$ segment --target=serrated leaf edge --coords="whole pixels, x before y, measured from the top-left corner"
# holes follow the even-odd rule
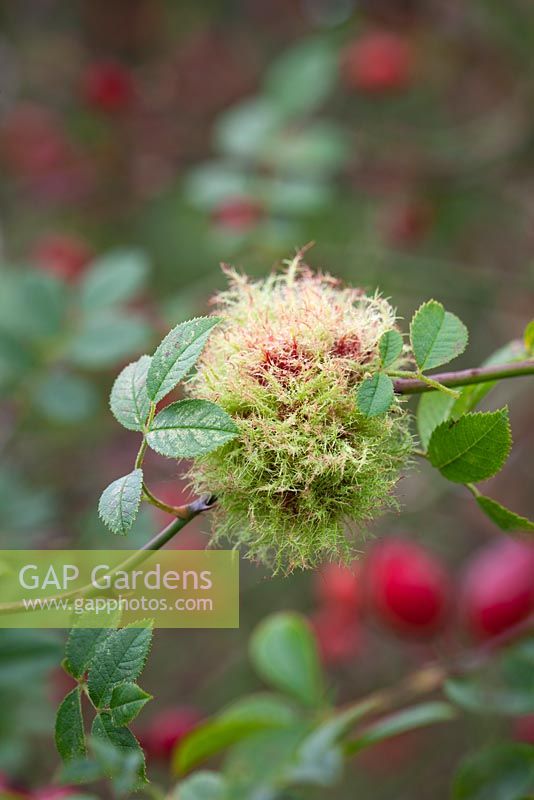
[[[491,416],[496,418],[497,414],[505,420],[509,440],[507,449],[502,462],[503,466],[509,456],[513,445],[508,406],[505,406],[500,409],[486,412],[482,411],[474,412],[469,412],[453,420],[449,419],[443,421],[432,432],[426,452],[430,452],[432,440],[435,434],[443,428],[451,428],[457,425],[463,419],[467,417],[483,416],[486,417]],[[467,451],[465,451],[454,458],[439,466],[433,465],[439,471],[453,463],[463,456]],[[469,449],[471,449],[490,433],[493,428],[485,432],[482,436],[473,443]],[[499,467],[492,475],[497,474],[501,467]]]
[[[112,405],[112,398],[115,388],[124,372],[130,368],[137,366],[142,359],[147,358],[152,360],[152,355],[144,354],[137,359],[129,363],[124,367],[116,378],[111,389],[108,401],[109,408],[115,420],[123,427],[128,430],[135,432],[141,432],[143,429],[143,424],[135,428],[127,426],[118,418],[114,412]],[[134,399],[135,410],[139,419],[141,419],[137,402],[137,397],[133,391],[132,396]],[[146,421],[146,416],[143,422],[144,424]],[[147,369],[147,377],[148,373],[149,366]],[[148,390],[147,393],[147,398],[151,401],[148,397]]]
[[[138,513],[142,498],[143,469],[139,468],[136,468],[126,475],[113,481],[103,490],[98,507],[99,516],[103,523],[114,533],[118,535],[126,535],[132,526]],[[126,529],[123,525],[119,528],[111,525],[102,512],[101,505],[102,498],[106,491],[115,483],[121,480],[125,480],[136,472],[141,472],[141,489],[132,522]],[[121,487],[121,500],[123,491]],[[121,522],[122,520],[122,510],[121,512]],[[119,508],[122,506],[119,502]]]
[[[142,674],[152,647],[153,639],[154,619],[143,618],[116,629],[105,639],[101,642],[96,650],[92,661],[93,662],[108,640],[121,631],[132,628],[139,629],[148,629],[152,632],[145,655],[142,661],[142,665],[136,678],[134,679],[125,679],[113,685],[112,690],[117,686],[124,683],[135,682],[140,675]],[[95,705],[96,711],[106,711],[110,709],[106,706],[102,707]],[[91,667],[87,670],[90,674]]]
[[[466,335],[466,339],[464,347],[456,353],[449,359],[440,365],[443,365],[453,360],[465,351],[469,343],[469,330],[463,321],[455,314],[446,310],[443,304],[439,301],[432,298],[420,304],[412,316],[409,327],[409,332],[410,344],[415,359],[415,352],[413,343],[412,330],[414,321],[418,314],[427,306],[434,304],[438,305],[442,309],[444,314],[443,319],[448,314],[456,318],[465,330]],[[416,359],[416,364],[421,372],[425,372],[426,368],[418,364]],[[433,369],[434,367],[429,368]]]
[[[173,327],[165,336],[159,344],[152,357],[152,362],[147,375],[147,392],[151,401],[155,403],[159,402],[173,390],[169,389],[163,396],[159,395],[163,381],[159,385],[156,392],[152,395],[150,388],[150,370],[154,362],[154,358],[163,343],[175,330],[184,325],[203,320],[213,321],[212,325],[205,331],[201,335],[208,333],[221,321],[220,317],[212,316],[198,316],[180,323]],[[177,384],[187,376],[187,373],[179,379]],[[202,354],[202,349],[199,356]]]

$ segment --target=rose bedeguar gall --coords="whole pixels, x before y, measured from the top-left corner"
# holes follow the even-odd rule
[[[378,294],[368,295],[362,290],[346,286],[327,274],[313,272],[297,256],[283,271],[256,282],[225,266],[229,287],[214,298],[215,313],[221,320],[209,339],[187,391],[193,396],[212,401],[227,411],[238,426],[239,436],[219,449],[197,460],[189,472],[194,486],[198,492],[212,491],[218,499],[214,525],[214,540],[242,545],[247,556],[283,571],[310,567],[327,559],[349,560],[354,554],[355,532],[396,502],[392,492],[410,455],[412,441],[408,428],[408,415],[400,398],[396,397],[387,413],[370,419],[358,411],[355,396],[360,383],[380,366],[379,341],[384,332],[396,329],[396,314],[389,302]]]

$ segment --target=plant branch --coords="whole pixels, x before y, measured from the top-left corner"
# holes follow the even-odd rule
[[[496,636],[474,649],[462,654],[448,663],[433,662],[412,673],[399,683],[392,687],[374,692],[343,709],[348,719],[352,718],[355,724],[369,716],[386,714],[411,701],[441,689],[447,679],[456,675],[463,675],[478,670],[486,664],[497,650],[532,633],[534,629],[534,615],[526,619]],[[349,741],[349,755],[351,745]]]
[[[496,366],[481,367],[458,371],[440,373],[430,376],[432,382],[438,383],[445,387],[459,387],[495,381],[503,379],[530,375],[534,374],[534,359],[533,359]],[[393,381],[396,394],[417,394],[434,390],[435,388],[424,380],[417,378],[402,377]]]
[[[111,577],[119,571],[130,571],[145,561],[151,553],[162,548],[193,519],[200,514],[209,510],[216,504],[216,498],[212,495],[203,495],[190,503],[181,507],[182,516],[178,517],[160,532],[133,554],[115,567],[104,577]],[[63,600],[83,596],[90,596],[94,594],[98,594],[99,590],[91,583],[77,589],[50,597],[42,598],[43,601]],[[23,601],[0,604],[0,614],[12,614],[24,611],[28,612],[38,610],[39,600],[35,600],[32,608],[28,608]]]
[[[145,500],[161,510],[174,516],[181,519],[188,516],[188,506],[174,506],[166,503],[155,496],[149,489],[145,483],[143,483],[143,497]]]

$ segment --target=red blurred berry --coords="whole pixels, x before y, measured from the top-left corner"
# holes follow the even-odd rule
[[[357,620],[349,618],[345,611],[325,607],[314,614],[310,619],[310,623],[314,632],[322,662],[327,666],[337,666],[348,662],[355,657],[361,647],[361,631]]]
[[[135,86],[134,79],[129,69],[122,64],[112,61],[103,61],[90,64],[82,77],[82,90],[85,101],[92,108],[110,114],[122,112],[130,107],[135,94]]]
[[[34,792],[32,796],[36,800],[61,800],[64,798],[70,797],[76,794],[77,792],[73,787],[46,787],[45,788],[39,789]]]
[[[365,583],[366,597],[372,610],[383,622],[401,632],[423,635],[432,634],[444,623],[449,602],[450,590],[450,583],[448,575],[440,562],[429,552],[417,544],[401,539],[383,541],[371,551],[365,567]]]
[[[516,740],[534,745],[534,714],[529,714],[517,718],[514,722],[513,729],[513,735]]]
[[[534,545],[505,538],[482,549],[469,563],[463,577],[460,611],[466,625],[475,636],[482,638],[487,638],[500,633],[520,622],[534,612]]]
[[[7,168],[22,178],[34,180],[59,169],[71,158],[72,149],[62,129],[60,120],[47,108],[31,103],[24,103],[15,107],[3,121],[0,133],[0,141],[2,156]]]
[[[201,715],[195,707],[183,706],[165,711],[155,717],[148,728],[143,732],[139,732],[139,740],[149,756],[158,759],[169,759],[176,745],[188,734],[197,727],[201,720]]]
[[[212,212],[212,220],[218,226],[225,229],[237,232],[242,232],[250,229],[257,225],[263,216],[263,210],[260,204],[252,199],[246,198],[233,198],[225,201],[219,204]]]
[[[395,208],[386,220],[385,229],[385,238],[390,245],[397,247],[407,247],[418,244],[428,232],[432,223],[432,210],[427,204],[420,202],[410,202]]]
[[[47,234],[35,243],[32,254],[34,262],[38,268],[67,280],[75,278],[80,275],[92,258],[93,254],[87,244],[82,240],[74,236],[63,234]]]
[[[315,581],[315,590],[318,601],[323,606],[344,612],[354,618],[360,604],[360,585],[358,564],[350,567],[334,564],[327,564],[318,571]]]
[[[412,78],[413,64],[414,59],[412,49],[408,41],[396,33],[384,32],[374,32],[367,34],[350,44],[346,49],[342,57],[342,74],[348,87],[370,93],[384,93],[402,90],[408,86]]]

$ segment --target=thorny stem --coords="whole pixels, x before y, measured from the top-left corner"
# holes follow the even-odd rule
[[[178,517],[136,552],[112,569],[105,577],[111,577],[119,571],[130,571],[145,561],[151,553],[162,548],[193,519],[200,514],[211,509],[217,501],[213,495],[204,495],[184,506],[180,507],[182,516]],[[89,596],[98,592],[92,583],[77,589],[51,597],[47,597],[46,601],[67,599],[81,596]],[[11,614],[20,612],[38,610],[34,607],[39,605],[39,599],[30,610],[23,601],[0,604],[0,614]]]
[[[434,374],[430,377],[432,382],[436,382],[445,387],[458,387],[484,383],[509,378],[530,375],[534,374],[534,359],[522,361],[503,365],[474,368],[459,371]],[[406,377],[399,377],[393,382],[396,394],[416,394],[431,391],[435,388],[423,379]]]
[[[170,514],[178,518],[183,518],[184,513],[187,513],[187,506],[174,506],[166,503],[155,496],[149,489],[145,483],[143,483],[143,497],[145,500],[161,510]]]

